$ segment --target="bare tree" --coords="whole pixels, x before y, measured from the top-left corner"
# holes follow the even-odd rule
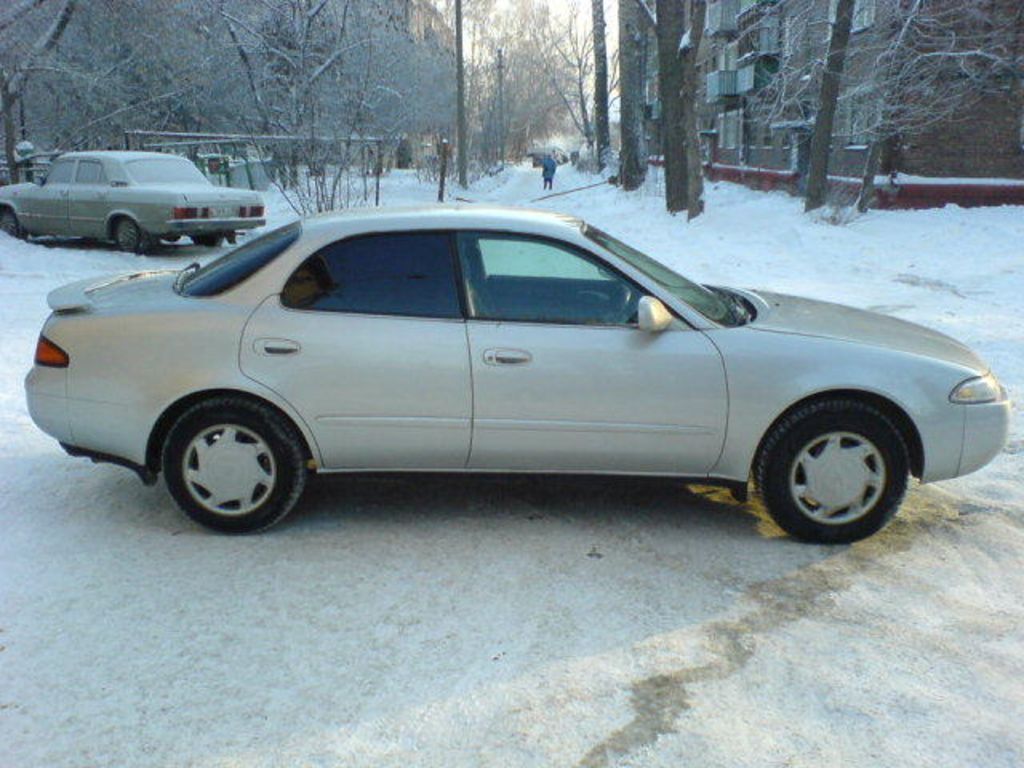
[[[458,183],[463,188],[468,187],[468,146],[465,81],[463,39],[463,23],[462,0],[455,0],[455,27],[457,108],[456,129]]]
[[[686,187],[686,205],[688,220],[699,216],[704,210],[703,189],[703,172],[700,154],[700,139],[698,125],[697,105],[700,97],[698,82],[699,75],[697,58],[702,38],[706,12],[706,0],[690,0],[690,25],[679,45],[682,74],[682,116],[685,145],[687,182]]]
[[[925,0],[883,0],[876,6],[876,22],[882,31],[863,54],[870,66],[868,74],[844,94],[850,116],[858,119],[845,127],[868,144],[857,208],[863,212],[873,203],[876,177],[884,151],[894,151],[902,135],[926,130],[938,123],[955,119],[986,93],[1013,80],[1016,68],[1014,48],[1024,11],[1024,5],[1011,14],[1000,14],[996,8],[976,2],[929,2]]]
[[[835,20],[833,24],[827,52],[825,69],[822,73],[817,112],[811,141],[810,158],[805,197],[805,211],[815,210],[825,204],[827,192],[827,180],[833,130],[840,87],[853,20],[854,0],[836,0]]]
[[[644,105],[643,82],[644,73],[641,45],[646,32],[647,19],[643,18],[637,0],[618,0],[620,84],[620,156],[619,177],[622,188],[628,191],[637,189],[642,185],[645,177],[646,161],[643,145],[643,109]]]
[[[55,14],[52,21],[25,51],[18,51],[15,46],[9,46],[8,51],[13,53],[9,60],[0,65],[0,108],[5,136],[4,151],[12,182],[19,181],[19,176],[16,161],[16,137],[15,112],[23,96],[28,75],[33,69],[57,44],[67,27],[76,6],[76,0],[64,0]],[[7,34],[13,34],[8,30],[31,11],[46,4],[43,0],[23,2],[7,15],[0,26],[0,32],[7,30]]]
[[[687,186],[688,180],[685,120],[683,102],[683,69],[680,45],[684,32],[684,5],[678,0],[657,0],[656,7],[657,24],[656,29],[658,56],[658,82],[661,105],[661,135],[665,174],[665,198],[667,210],[674,213],[687,208]]]
[[[609,101],[608,74],[608,59],[606,47],[606,29],[603,0],[592,0],[594,67],[594,114],[598,167],[603,170],[610,145],[610,138],[608,108]]]

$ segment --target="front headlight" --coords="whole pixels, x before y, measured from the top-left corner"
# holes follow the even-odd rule
[[[995,376],[990,373],[984,376],[971,378],[962,382],[954,388],[949,397],[951,402],[959,404],[980,404],[1000,401],[1005,397],[1005,393]]]

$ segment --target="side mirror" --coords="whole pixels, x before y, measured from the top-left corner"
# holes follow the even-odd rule
[[[638,309],[638,325],[641,330],[649,332],[661,332],[671,325],[673,317],[669,311],[659,299],[651,296],[644,296],[639,300]]]

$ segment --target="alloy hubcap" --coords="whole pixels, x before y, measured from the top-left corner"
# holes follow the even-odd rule
[[[871,441],[855,433],[836,431],[816,437],[804,446],[797,456],[790,472],[790,492],[795,502],[802,512],[816,522],[827,524],[842,524],[852,522],[865,516],[875,507],[885,486],[886,476],[885,463],[879,450]]]
[[[182,469],[186,487],[194,500],[205,509],[220,515],[235,516],[247,514],[261,505],[273,490],[276,480],[276,467],[272,453],[264,440],[257,433],[237,425],[223,424],[204,429],[190,442],[184,454]]]

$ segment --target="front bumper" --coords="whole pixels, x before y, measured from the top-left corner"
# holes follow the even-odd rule
[[[1004,448],[1009,433],[1011,402],[1008,398],[995,403],[962,405],[964,412],[964,426],[962,450],[957,475],[965,475],[980,469],[994,459]]]
[[[181,235],[222,233],[255,228],[266,225],[266,218],[248,218],[216,219],[191,219],[169,220],[165,222],[165,231],[158,234],[172,234]]]

